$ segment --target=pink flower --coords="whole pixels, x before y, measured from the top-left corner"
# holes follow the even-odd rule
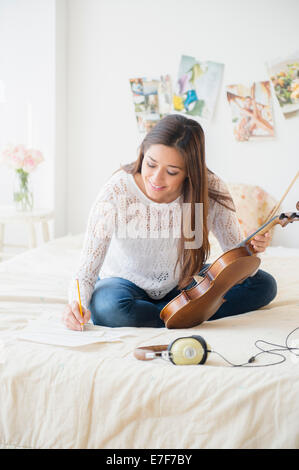
[[[12,152],[12,146],[10,145],[5,149],[3,150],[0,156],[0,159],[1,163],[6,163],[6,165],[11,158]]]
[[[44,159],[42,154],[39,150],[33,149],[26,149],[24,145],[20,144],[15,146],[10,145],[3,151],[1,155],[0,162],[4,163],[12,168],[16,170],[21,169],[26,172],[31,173]]]
[[[26,153],[25,146],[21,145],[16,146],[10,145],[2,152],[1,160],[3,164],[4,163],[14,169],[19,169],[23,167],[23,162],[25,155],[25,151]]]
[[[29,173],[36,169],[36,168],[44,159],[42,154],[40,151],[33,149],[28,149],[25,156],[23,168],[24,170],[25,171]]]
[[[23,169],[25,172],[31,173],[35,168],[35,163],[33,159],[29,156],[24,158]]]

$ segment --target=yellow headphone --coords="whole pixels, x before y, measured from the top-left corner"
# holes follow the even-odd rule
[[[164,359],[169,359],[174,365],[185,365],[204,364],[208,357],[208,355],[211,351],[210,347],[201,336],[194,335],[189,337],[181,337],[174,340],[168,345],[147,346],[134,349],[134,356],[140,360],[151,360],[161,356]]]
[[[205,363],[208,357],[209,353],[214,353],[218,355],[232,367],[262,367],[279,364],[286,360],[286,356],[276,351],[289,351],[299,357],[299,353],[294,352],[299,350],[299,348],[289,346],[288,342],[289,338],[295,331],[299,330],[299,327],[295,327],[287,336],[285,340],[285,345],[279,345],[262,340],[258,340],[254,343],[260,351],[245,362],[240,364],[235,364],[231,362],[215,350],[211,350],[211,348],[201,336],[195,335],[188,337],[181,337],[174,340],[168,345],[145,346],[134,349],[134,355],[137,359],[145,361],[154,359],[157,357],[161,357],[165,359],[169,359],[174,365],[201,365]],[[254,362],[256,357],[264,353],[271,353],[281,357],[279,360],[275,362],[264,364],[250,365]],[[264,349],[257,345],[258,342],[273,346],[273,349]]]

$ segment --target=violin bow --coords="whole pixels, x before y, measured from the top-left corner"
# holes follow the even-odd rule
[[[283,213],[278,217],[276,214],[278,210],[286,196],[289,192],[292,186],[293,186],[299,175],[299,170],[291,182],[280,200],[273,208],[262,225],[262,226],[258,228],[255,232],[245,239],[239,246],[244,246],[254,254],[256,254],[259,252],[256,252],[250,247],[249,243],[254,236],[258,233],[263,234],[271,230],[278,222],[281,226],[285,226],[288,222],[292,222],[299,219],[299,213]],[[296,205],[296,208],[299,212],[299,200]]]
[[[273,208],[265,220],[261,227],[248,237],[239,244],[238,247],[242,246],[246,246],[250,250],[252,254],[258,254],[254,250],[249,247],[249,243],[252,238],[258,233],[265,233],[270,230],[278,223],[284,227],[285,223],[281,223],[281,219],[275,217],[275,214],[278,210],[286,196],[295,182],[299,176],[299,171],[298,171],[280,200]],[[299,214],[294,213],[290,214],[281,214],[282,218],[283,219],[287,218],[289,221],[298,220]],[[193,276],[196,282],[199,282],[197,278],[203,276],[205,271],[209,268],[206,268],[206,270],[201,272],[201,276]],[[299,210],[299,200],[296,205],[297,212]],[[270,219],[271,221],[270,225],[269,223]]]
[[[285,192],[280,200],[273,208],[267,217],[264,223],[268,222],[276,213],[281,205],[286,196],[297,179],[299,175],[299,171],[298,171]]]

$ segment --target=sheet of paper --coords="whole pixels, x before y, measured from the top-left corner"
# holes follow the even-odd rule
[[[83,332],[68,329],[63,323],[55,320],[41,321],[36,320],[32,322],[18,334],[17,338],[23,340],[60,346],[77,347],[100,342],[110,342],[123,341],[122,337],[131,335],[127,332],[113,331],[90,324],[85,325]]]

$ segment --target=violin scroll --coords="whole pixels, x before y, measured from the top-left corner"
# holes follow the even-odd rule
[[[285,227],[288,223],[292,223],[294,221],[298,221],[299,219],[299,200],[296,205],[296,210],[297,208],[298,212],[293,212],[281,213],[278,218],[277,222],[283,227]]]

